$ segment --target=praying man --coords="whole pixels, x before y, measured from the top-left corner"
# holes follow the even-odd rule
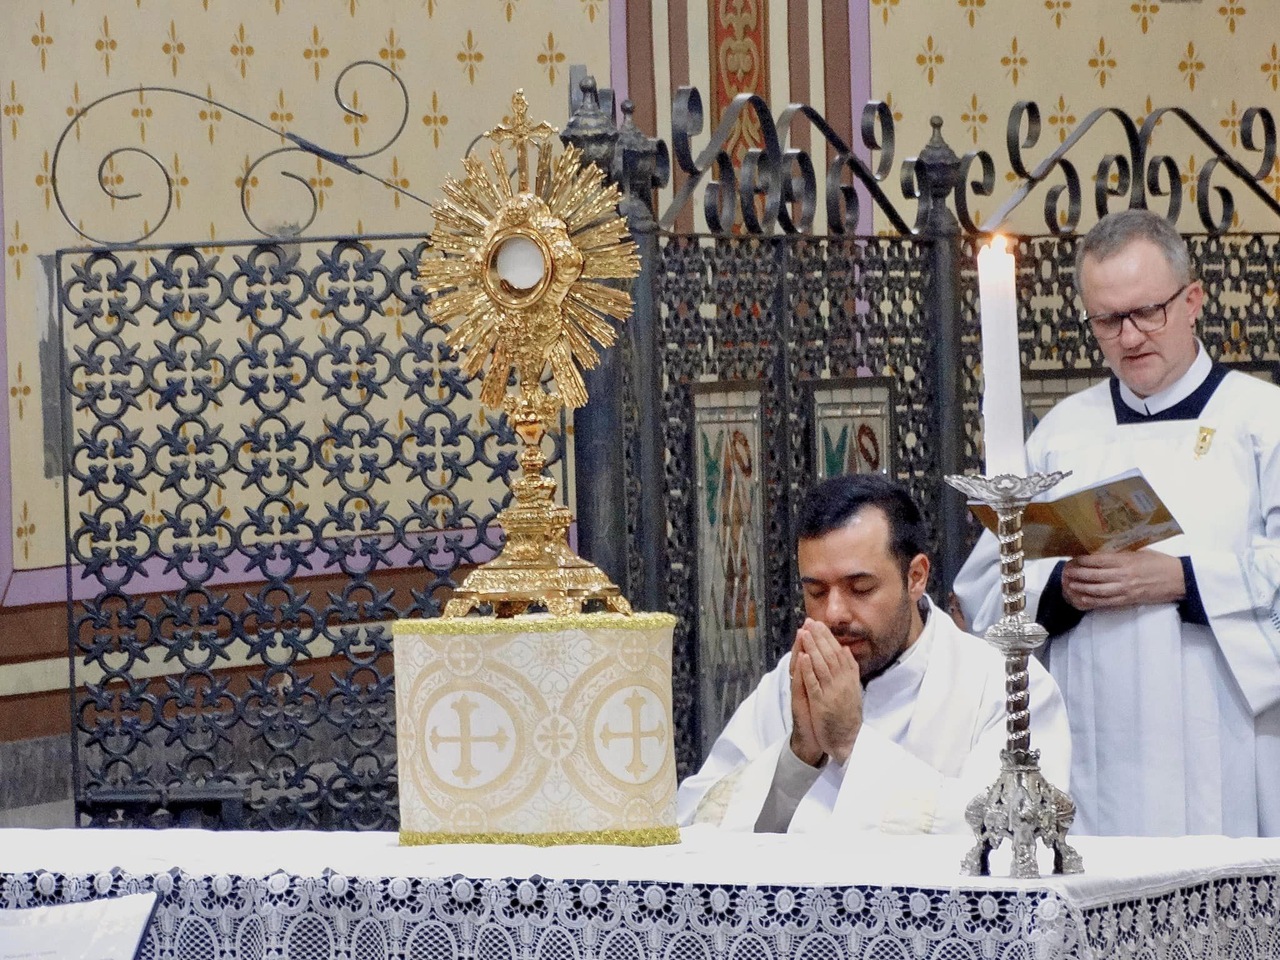
[[[700,770],[679,787],[676,813],[682,825],[705,821],[730,829],[760,832],[794,832],[839,829],[907,833],[968,833],[965,806],[995,782],[1005,741],[1005,658],[986,642],[961,631],[925,594],[930,568],[921,513],[908,492],[879,474],[837,476],[813,487],[800,508],[797,561],[807,618],[798,629],[791,649],[734,713]],[[1070,747],[1063,701],[1049,674],[1033,658],[1029,673],[1032,745],[1043,747],[1042,770],[1053,785],[1066,790]]]

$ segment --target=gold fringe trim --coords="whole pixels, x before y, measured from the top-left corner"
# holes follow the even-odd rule
[[[675,629],[676,616],[665,613],[640,612],[629,615],[601,612],[561,616],[542,614],[529,614],[506,618],[485,617],[404,619],[395,621],[392,625],[393,636],[412,634],[444,635],[473,634],[505,634],[559,632],[571,629],[606,629],[649,630],[661,628]]]
[[[400,830],[399,841],[401,845],[462,844],[467,843],[500,844],[523,844],[543,847],[576,844],[643,846],[654,846],[680,843],[679,828],[673,826],[625,830],[570,831],[547,833],[528,833],[502,832],[478,834],[443,833]]]

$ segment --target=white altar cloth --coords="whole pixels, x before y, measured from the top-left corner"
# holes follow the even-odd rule
[[[1215,838],[1071,838],[1086,863],[1084,875],[1023,880],[961,877],[957,865],[971,842],[965,837],[797,836],[731,834],[700,827],[683,830],[681,845],[662,847],[399,846],[391,833],[144,831],[120,830],[0,830],[0,906],[12,908],[157,889],[163,899],[144,957],[194,957],[208,949],[239,956],[288,956],[291,960],[468,955],[486,957],[549,955],[561,958],[767,956],[982,960],[1090,957],[1280,957],[1280,840]],[[997,851],[992,866],[1007,867]]]

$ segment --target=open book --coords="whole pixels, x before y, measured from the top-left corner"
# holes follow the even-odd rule
[[[1023,548],[1026,558],[1071,557],[1091,553],[1136,550],[1183,533],[1181,527],[1138,469],[1132,469],[1055,500],[1029,503],[1023,515]],[[985,504],[970,502],[970,510],[993,533],[998,528],[995,510]]]

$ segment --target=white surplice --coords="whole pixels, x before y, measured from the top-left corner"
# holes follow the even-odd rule
[[[1110,382],[1099,384],[1061,402],[1045,418],[1026,443],[1030,471],[1073,471],[1050,495],[1055,498],[1137,466],[1185,531],[1150,548],[1189,559],[1208,625],[1185,622],[1176,603],[1089,612],[1077,626],[1049,639],[1046,660],[1066,699],[1073,738],[1072,794],[1078,806],[1078,833],[1166,836],[1189,834],[1280,836],[1280,389],[1240,372],[1227,372],[1196,414],[1119,425]],[[985,533],[957,578],[955,588],[971,628],[980,632],[1000,615],[998,551],[994,537]],[[1027,561],[1027,609],[1035,612],[1058,560]]]
[[[944,613],[930,603],[924,631],[900,659],[864,688],[863,724],[846,764],[827,763],[794,812],[788,833],[834,828],[902,833],[952,833],[969,831],[962,817],[967,803],[995,782],[1006,737],[1004,658],[985,641],[960,631]],[[781,751],[789,749],[792,720],[788,653],[736,710],[699,772],[682,782],[676,799],[679,823],[717,822],[726,829],[752,830],[768,794]],[[1063,699],[1047,672],[1034,659],[1030,666],[1033,747],[1042,749],[1042,772],[1055,785],[1066,789],[1070,746]]]

